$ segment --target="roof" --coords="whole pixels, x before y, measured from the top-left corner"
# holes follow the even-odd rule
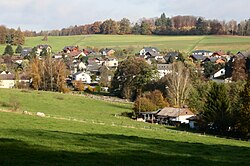
[[[215,57],[208,57],[210,58],[206,58],[202,61],[209,61],[214,63],[215,62],[219,59]]]
[[[196,50],[192,52],[193,54],[198,53],[213,53],[211,51],[205,50]]]
[[[202,55],[191,55],[190,57],[196,60],[201,60],[202,61],[206,59],[207,58]]]
[[[158,48],[154,47],[144,47],[143,50],[144,48],[145,52],[160,52]]]
[[[246,51],[242,52],[238,52],[236,56],[241,56],[245,58],[250,58],[250,52],[249,51]]]
[[[32,52],[32,48],[23,48],[20,55],[23,56],[25,56],[30,55],[28,54]]]
[[[154,115],[160,112],[161,110],[159,108],[159,110],[152,112],[140,112],[141,115],[149,114],[150,115]]]
[[[0,74],[0,80],[15,80],[15,75],[13,74]]]
[[[193,113],[187,108],[178,108],[170,107],[166,107],[162,109],[161,109],[159,113],[157,113],[158,116],[173,117],[177,117],[181,115],[194,115],[194,113]]]

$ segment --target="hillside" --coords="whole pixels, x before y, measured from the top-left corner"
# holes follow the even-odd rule
[[[79,36],[49,36],[47,41],[42,41],[42,37],[27,37],[24,47],[33,47],[39,44],[50,44],[55,52],[61,51],[64,46],[73,45],[77,45],[81,48],[86,48],[86,46],[95,47],[99,49],[107,47],[116,48],[124,48],[133,47],[135,52],[138,52],[142,47],[147,46],[153,46],[157,47],[162,50],[179,50],[187,53],[193,50],[198,49],[206,49],[215,51],[220,50],[228,51],[232,51],[236,53],[240,50],[246,50],[250,49],[250,37],[230,36],[156,36],[134,35],[83,35]],[[0,45],[0,53],[4,53],[3,52],[5,45]]]
[[[0,89],[0,109],[5,110],[12,109],[5,103],[20,103],[20,110],[34,113],[39,112],[44,112],[47,116],[44,118],[33,115],[25,115],[18,112],[0,112],[0,165],[132,165],[202,165],[233,165],[250,165],[250,146],[249,142],[238,141],[185,132],[177,131],[173,128],[152,124],[134,121],[121,115],[124,112],[132,112],[130,104],[113,103],[92,99],[87,97],[48,92]]]

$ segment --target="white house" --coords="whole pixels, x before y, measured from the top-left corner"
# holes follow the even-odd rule
[[[172,64],[157,64],[157,70],[159,74],[160,79],[161,78],[168,74],[172,73]]]
[[[223,68],[217,72],[213,75],[213,78],[218,78],[222,76],[225,76],[225,72],[226,72],[225,68]]]
[[[108,67],[117,67],[118,65],[118,60],[115,58],[109,58],[105,59],[104,65]]]
[[[0,75],[0,88],[14,88],[15,84],[16,86],[17,81],[20,83],[22,82],[26,84],[28,84],[30,82],[29,78],[25,77],[27,76],[21,75],[20,74],[20,78],[19,80],[16,80],[15,75],[10,73],[6,73],[5,71],[3,72],[1,72]]]
[[[78,68],[81,72],[82,71],[86,70],[86,66],[85,63],[81,62],[78,64]]]
[[[158,56],[160,53],[160,52],[157,48],[153,47],[144,47],[141,51],[140,49],[140,53],[139,51],[140,55]]]
[[[73,80],[85,82],[83,83],[91,83],[91,79],[90,75],[82,71],[78,72],[73,75]]]

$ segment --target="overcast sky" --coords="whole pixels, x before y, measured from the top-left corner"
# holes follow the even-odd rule
[[[202,16],[208,19],[231,20],[229,19],[242,20],[250,18],[250,0],[0,0],[0,24],[10,27],[16,28],[20,26],[22,30],[44,30],[59,29],[73,25],[81,25],[91,23],[95,21],[102,21],[111,18],[117,20],[125,17],[134,22],[143,17],[148,18],[158,17],[161,13],[165,12],[167,16],[186,15]]]

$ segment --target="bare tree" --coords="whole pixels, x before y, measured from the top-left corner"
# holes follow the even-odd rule
[[[189,72],[182,62],[176,62],[175,64],[174,62],[172,69],[172,73],[166,76],[166,87],[168,96],[170,99],[172,103],[172,105],[180,107],[184,105],[186,102],[189,92],[191,88],[190,78],[189,77]]]

